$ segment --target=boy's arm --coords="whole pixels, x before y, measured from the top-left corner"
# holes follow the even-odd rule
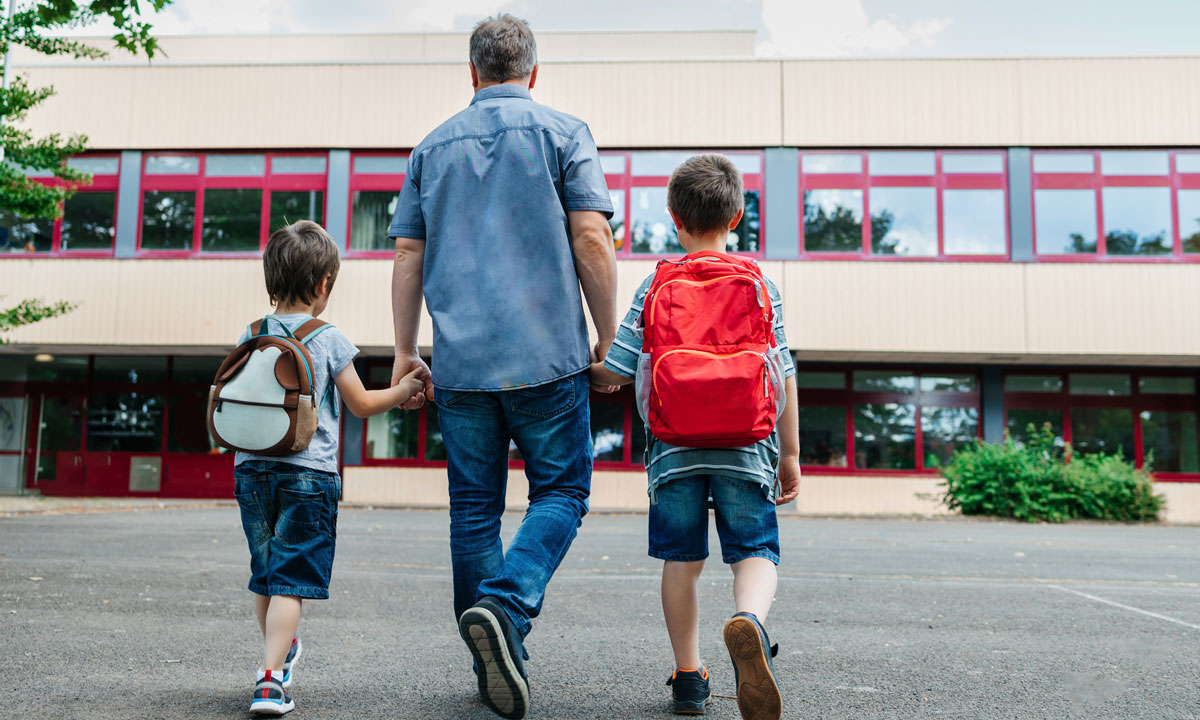
[[[385,412],[394,407],[398,407],[424,390],[429,371],[417,367],[388,389],[366,390],[352,364],[348,364],[334,381],[346,406],[356,417],[365,418]]]
[[[797,384],[794,376],[786,378],[786,405],[782,415],[778,420],[777,426],[780,445],[780,456],[777,476],[780,488],[776,501],[777,505],[785,504],[794,500],[798,496],[801,476],[799,461],[799,450],[797,392]]]
[[[633,382],[633,378],[615,372],[606,367],[602,361],[592,363],[590,367],[589,374],[590,383],[603,393],[605,391],[601,389],[605,386],[622,386]],[[613,387],[613,389],[606,392],[613,392],[617,388]]]

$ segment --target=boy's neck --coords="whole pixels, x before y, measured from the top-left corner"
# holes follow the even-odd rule
[[[275,309],[275,315],[287,315],[298,314],[314,316],[316,315],[313,304],[280,304]]]
[[[677,228],[679,242],[689,254],[701,252],[718,252],[722,253],[726,251],[727,229],[701,235],[694,235],[683,229]]]

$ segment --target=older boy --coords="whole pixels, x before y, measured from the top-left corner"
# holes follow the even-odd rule
[[[707,553],[708,499],[713,501],[724,561],[733,569],[736,613],[725,625],[725,641],[735,668],[739,709],[746,720],[774,720],[780,717],[782,704],[771,659],[775,652],[763,627],[776,590],[779,543],[775,506],[795,500],[800,481],[796,387],[781,316],[782,300],[774,284],[766,280],[774,313],[774,333],[786,367],[786,407],[779,417],[777,431],[750,447],[697,449],[671,446],[648,434],[646,456],[651,502],[649,514],[649,555],[664,560],[661,590],[664,616],[675,659],[675,670],[667,684],[673,685],[674,711],[678,714],[703,714],[710,697],[708,674],[699,652],[699,612],[697,586]],[[692,157],[675,170],[668,184],[668,208],[678,232],[679,243],[690,253],[722,253],[730,230],[738,225],[744,211],[741,174],[727,157],[711,154]],[[644,280],[604,362],[591,365],[591,381],[598,386],[627,384],[635,379],[641,344],[634,331],[640,327],[644,298],[655,277]]]

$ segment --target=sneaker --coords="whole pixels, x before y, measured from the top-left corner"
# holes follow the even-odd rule
[[[525,717],[529,702],[528,687],[522,659],[525,655],[516,629],[507,613],[495,598],[484,597],[462,614],[459,623],[460,634],[474,656],[480,699],[501,718],[518,719]]]
[[[778,645],[771,646],[764,628],[752,613],[736,613],[724,626],[724,639],[734,667],[738,706],[743,720],[780,720],[782,708],[782,700],[773,670],[773,657],[778,653]]]
[[[274,677],[272,671],[267,670],[263,679],[258,682],[255,688],[250,709],[251,713],[271,715],[283,715],[293,710],[295,705],[293,699],[284,689],[279,679]]]
[[[298,637],[294,637],[293,641],[282,667],[282,686],[286,688],[290,687],[293,681],[293,673],[292,671],[302,652],[302,644]]]
[[[706,715],[706,706],[711,700],[711,696],[707,669],[702,667],[699,671],[684,671],[676,670],[668,680],[666,684],[673,688],[673,712],[678,715]]]

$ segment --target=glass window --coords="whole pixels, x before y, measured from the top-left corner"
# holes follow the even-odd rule
[[[151,191],[144,192],[143,207],[141,248],[149,250],[190,250],[194,245],[195,193],[191,191]]]
[[[984,173],[995,174],[1004,172],[1004,159],[1002,154],[996,153],[945,153],[942,158],[942,169],[944,173]]]
[[[1178,208],[1179,231],[1184,253],[1200,253],[1200,190],[1181,190],[1177,192]]]
[[[632,413],[631,463],[634,465],[644,465],[644,456],[646,448],[646,428],[639,413],[635,409]]]
[[[426,415],[426,441],[425,460],[430,461],[445,461],[447,456],[440,425],[437,404],[427,403],[424,408]]]
[[[72,169],[92,175],[114,175],[119,173],[119,157],[76,157],[67,159],[67,166]]]
[[[1041,254],[1064,254],[1095,253],[1097,249],[1097,237],[1096,198],[1093,190],[1036,190],[1035,194],[1035,229],[1037,252]]]
[[[1164,151],[1102,151],[1100,155],[1101,172],[1106,175],[1167,175],[1169,171],[1168,154]]]
[[[938,251],[938,234],[936,190],[932,188],[912,188],[872,187],[868,199],[871,216],[872,253],[876,255],[935,256]]]
[[[50,360],[40,361],[35,360],[27,366],[27,378],[30,382],[86,382],[88,377],[88,358],[84,356],[52,356]],[[5,378],[8,379],[27,379],[23,377],[21,378]]]
[[[407,172],[408,157],[403,156],[358,156],[354,158],[353,172],[357,174],[382,174],[401,175]]]
[[[1195,378],[1189,377],[1141,377],[1138,384],[1140,392],[1146,394],[1195,394],[1196,390]]]
[[[858,154],[805,154],[802,158],[802,169],[803,173],[824,174],[862,174],[862,157]]]
[[[202,234],[202,250],[206,252],[254,252],[260,248],[262,208],[262,190],[255,188],[239,188],[235,189],[209,189],[205,191]]]
[[[264,175],[265,170],[265,156],[260,154],[210,154],[206,156],[205,175],[212,176],[256,177]]]
[[[35,252],[48,252],[52,249],[53,231],[53,221],[34,219],[24,219],[9,211],[0,209],[0,252],[16,253]]]
[[[637,152],[632,154],[632,163],[631,168],[633,176],[669,176],[683,162],[697,153],[689,152],[671,151],[673,152]],[[754,154],[722,154],[730,160],[741,173],[756,175],[762,173],[761,162],[761,156]]]
[[[1033,158],[1033,170],[1037,173],[1094,173],[1094,156],[1090,153],[1034,153]]]
[[[897,152],[872,152],[868,154],[868,165],[871,175],[875,176],[888,175],[902,175],[906,176],[931,175],[935,174],[935,154],[931,152],[918,152],[901,151]]]
[[[1200,152],[1180,152],[1176,154],[1176,171],[1180,173],[1200,173]]]
[[[37,480],[52,480],[56,478],[57,453],[78,452],[81,448],[84,411],[83,413],[83,397],[55,397],[43,396],[41,406],[40,430],[38,438]]]
[[[270,223],[268,227],[268,233],[300,220],[309,220],[319,223],[323,223],[324,209],[324,192],[317,190],[306,191],[270,191]]]
[[[1004,390],[1010,392],[1061,392],[1064,384],[1060,376],[1013,375],[1006,375]]]
[[[87,412],[87,451],[92,452],[161,452],[163,428],[163,396],[155,393],[93,393],[90,399]]]
[[[977,385],[977,381],[975,375],[965,374],[948,374],[944,375],[922,375],[920,379],[920,386],[921,392],[952,392],[956,393],[975,392]]]
[[[1102,191],[1103,213],[1107,253],[1111,255],[1163,255],[1172,253],[1170,189],[1165,187],[1104,187]]]
[[[922,406],[922,436],[925,467],[937,467],[945,464],[957,450],[970,446],[978,440],[979,432],[978,409],[971,407],[946,407]]]
[[[627,194],[623,191],[610,191],[610,197],[614,210],[613,216],[609,220],[610,229],[614,239],[614,248],[619,251],[624,247],[625,233],[625,218],[624,201]]]
[[[949,255],[998,255],[1006,252],[1007,212],[1004,191],[980,189],[972,190],[948,190],[943,190],[944,234],[944,252]]]
[[[801,406],[798,408],[800,443],[800,464],[807,465],[829,467],[847,467],[846,436],[846,413],[844,407]]]
[[[197,174],[199,170],[199,158],[192,156],[150,156],[146,158],[145,171],[147,175],[180,175]]]
[[[399,191],[358,191],[353,194],[353,201],[350,250],[361,251],[387,250],[395,244],[388,239],[388,229],[391,223],[399,197]]]
[[[61,230],[61,249],[65,251],[80,250],[112,250],[115,233],[115,216],[116,194],[112,192],[79,192],[65,201]]]
[[[853,375],[854,391],[894,393],[910,393],[914,391],[917,385],[915,376],[911,374],[899,374],[888,371],[855,371]]]
[[[324,174],[326,170],[326,158],[322,156],[276,156],[271,159],[271,173],[276,174]]]
[[[600,157],[602,173],[606,175],[623,175],[625,172],[626,164],[624,155],[610,155],[602,154]]]
[[[756,191],[744,191],[744,208],[742,217],[738,224],[727,236],[726,248],[727,252],[757,252],[759,248],[760,226],[760,194]]]
[[[207,408],[208,386],[194,386],[177,389],[170,397],[167,448],[167,452],[200,454],[221,453],[225,451],[213,443],[207,427]],[[213,380],[210,374],[209,381]]]
[[[1030,425],[1034,432],[1039,432],[1048,422],[1055,437],[1055,445],[1061,448],[1065,446],[1063,431],[1063,411],[1048,409],[1010,409],[1007,413],[1007,426],[1010,436],[1015,443],[1022,444],[1027,443],[1030,436]]]
[[[844,389],[846,384],[845,372],[797,372],[795,376],[797,387],[803,389]]]
[[[1129,375],[1123,374],[1116,374],[1070,373],[1069,378],[1070,395],[1079,395],[1123,396],[1131,394],[1131,379]]]
[[[806,252],[845,252],[860,253],[862,248],[863,191],[859,190],[821,189],[804,191],[804,243]]]
[[[915,406],[895,403],[856,404],[854,425],[855,441],[855,467],[861,469],[916,469],[915,434]]]
[[[93,380],[99,383],[135,383],[162,382],[166,380],[166,369],[167,363],[165,357],[104,356],[96,356],[93,368]]]
[[[1141,413],[1143,451],[1147,462],[1151,463],[1154,471],[1196,473],[1200,472],[1200,452],[1198,452],[1198,439],[1197,413],[1191,412],[1147,411]]]
[[[198,383],[211,385],[224,358],[210,357],[175,357],[172,362],[172,381],[176,383]]]
[[[25,451],[24,430],[26,426],[25,407],[26,399],[22,397],[0,397],[0,451]]]
[[[667,187],[639,187],[632,190],[631,220],[632,224],[632,249],[634,253],[666,254],[683,253],[683,248],[678,242],[677,231],[666,209],[667,197]]]
[[[366,429],[366,457],[376,459],[416,459],[418,454],[419,430],[419,412],[393,408],[386,413],[367,418]]]
[[[1134,459],[1134,434],[1132,410],[1113,408],[1072,408],[1071,413],[1072,444],[1075,451],[1082,454],[1102,452],[1115,455],[1120,450],[1126,459]]]
[[[598,402],[591,405],[591,428],[594,460],[598,462],[623,462],[624,444],[624,421],[625,407],[624,403]]]

